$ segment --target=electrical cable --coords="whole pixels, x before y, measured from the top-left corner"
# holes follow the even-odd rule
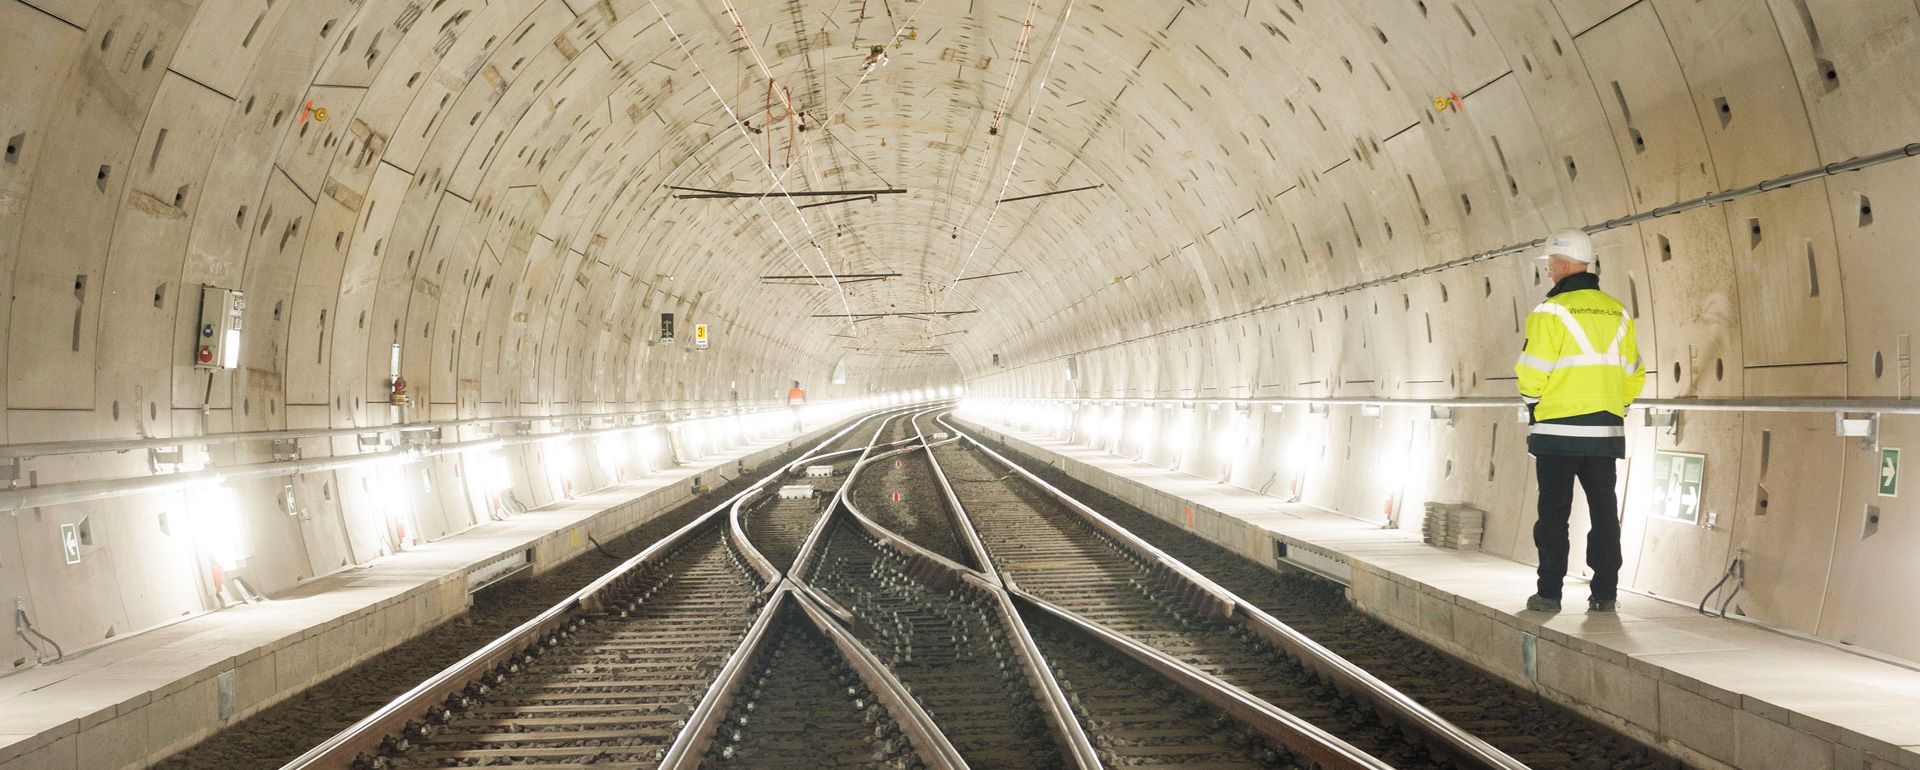
[[[831,263],[827,258],[824,250],[818,244],[817,237],[804,216],[799,214],[800,208],[793,203],[785,185],[785,177],[792,172],[794,165],[790,163],[773,177],[773,186],[766,191],[769,195],[776,189],[781,192],[800,219],[810,238],[810,244],[815,248],[840,292],[844,308],[847,312],[850,327],[852,327],[850,305],[846,291],[834,274]],[[770,87],[775,78],[769,66],[759,50],[751,35],[747,31],[745,23],[730,0],[722,0],[740,40],[746,47],[764,76],[769,80]],[[874,71],[871,67],[864,70],[859,78],[848,87],[847,91],[836,105],[825,112],[825,117],[818,121],[818,127],[824,131],[833,114],[843,113],[858,89],[864,84]],[[909,15],[906,22],[895,29],[894,33],[886,45],[881,48],[896,46],[909,28],[912,28],[920,11],[926,7],[927,3],[923,2],[914,8],[913,13]],[[797,114],[803,122],[806,116],[793,108],[789,95],[783,89],[780,93],[782,102],[790,119]],[[802,153],[802,165],[807,165],[811,157],[810,153]],[[716,98],[720,98],[719,92],[712,85],[711,81],[708,81],[709,90],[713,91]],[[762,160],[772,175],[772,170],[769,150],[769,158]],[[867,165],[849,147],[849,152],[863,165]],[[834,223],[834,215],[830,212],[824,212],[830,223]],[[704,72],[695,61],[695,69],[705,79]],[[890,4],[887,8],[889,22],[893,20]],[[811,149],[811,141],[802,134],[801,137]],[[686,52],[686,45],[681,43],[682,51]],[[655,10],[659,11],[658,4],[654,3]],[[722,100],[723,107],[727,106],[723,97]],[[833,136],[829,135],[830,140],[837,141]],[[864,18],[864,4],[861,18]],[[791,153],[791,140],[788,148]],[[676,41],[680,40],[676,32]],[[687,54],[691,62],[691,53]],[[669,24],[669,32],[673,31]],[[733,114],[729,108],[729,115]],[[880,175],[875,171],[876,176]]]
[[[34,636],[44,641],[53,648],[55,655],[52,662],[58,662],[64,658],[64,652],[60,645],[36,628],[21,605],[16,601],[16,633],[22,637],[33,651],[37,659],[43,658],[43,653],[39,646],[33,643],[32,638],[26,635],[30,633]]]
[[[1727,606],[1731,603],[1733,596],[1737,594],[1744,583],[1744,560],[1742,556],[1736,556],[1729,565],[1722,577],[1713,587],[1708,590],[1699,603],[1697,609],[1700,614],[1710,616],[1714,614],[1706,609],[1713,596],[1721,590],[1727,583],[1738,575],[1738,583],[1719,608],[1719,615],[1724,617]]]
[[[774,174],[770,158],[762,155],[736,113],[696,59],[685,39],[673,26],[656,0],[648,0],[665,28],[709,91],[719,102],[737,131],[746,139],[747,145],[770,175]],[[799,219],[809,239],[809,243],[823,263],[842,301],[844,313],[849,327],[853,327],[851,307],[845,289],[841,286],[823,249],[819,246],[817,237],[804,215],[800,213],[780,175],[774,175],[775,186]],[[819,278],[800,255],[799,249],[767,208],[765,196],[755,199],[770,223],[810,276],[819,284]],[[736,30],[748,44],[748,49],[765,72],[767,68],[757,49],[745,34],[744,25],[728,1],[726,5],[735,22]],[[790,115],[795,113],[783,91],[780,96]]]
[[[1016,144],[1000,189],[985,221],[980,228],[980,235],[973,247],[961,262],[954,278],[943,291],[950,291],[959,281],[982,245],[1001,206],[999,200],[1005,198],[1027,140],[1031,136],[1034,116],[1040,99],[1045,93],[1052,67],[1056,61],[1058,48],[1063,38],[1075,1],[1069,0],[1056,29],[1055,37],[1051,46],[1046,66],[1042,71],[1038,87],[1031,94],[1021,137]]]

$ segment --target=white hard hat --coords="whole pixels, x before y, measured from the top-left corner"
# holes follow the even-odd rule
[[[1563,256],[1573,261],[1584,264],[1591,264],[1595,260],[1593,241],[1584,231],[1577,229],[1565,229],[1553,233],[1545,240],[1541,253],[1535,258],[1544,261],[1556,255]]]

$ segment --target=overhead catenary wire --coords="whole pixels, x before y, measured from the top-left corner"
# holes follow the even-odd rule
[[[844,113],[858,89],[865,84],[875,69],[867,67],[836,104],[828,108],[813,127],[817,132],[826,133],[828,140],[846,147],[830,132],[828,123],[833,115]],[[723,0],[740,39],[747,47],[763,76],[767,78],[771,87],[776,78],[747,30],[744,22],[729,0]],[[923,0],[908,16],[906,22],[896,27],[887,44],[882,48],[897,46],[908,29],[912,28],[920,12],[928,4]],[[802,166],[807,166],[809,176],[817,177],[818,173],[810,166],[812,141],[804,132],[798,136],[802,149]],[[770,195],[775,189],[783,190],[786,177],[795,168],[794,164],[789,163],[774,176],[773,183],[767,190]],[[893,186],[888,180],[849,147],[847,152],[859,163],[880,178],[889,187]],[[790,121],[798,114],[803,121],[805,117],[795,110],[789,95],[782,91],[782,103],[787,111]],[[833,215],[827,211],[827,223],[839,226]],[[889,22],[894,18],[889,4],[887,11]],[[856,241],[864,246],[866,242],[855,233]],[[769,120],[771,120],[771,98],[769,98]],[[789,151],[794,147],[790,136]],[[861,19],[865,17],[863,3]]]
[[[782,194],[799,219],[809,238],[809,243],[825,266],[829,277],[834,279],[834,288],[838,291],[851,329],[852,323],[850,301],[844,288],[838,280],[831,263],[810,224],[789,195],[784,180],[786,174],[791,172],[792,165],[777,173],[772,170],[771,157],[761,155],[760,160],[774,180],[768,194],[776,190]],[[674,30],[656,0],[648,0],[680,48],[715,98],[720,101],[732,121],[751,147],[753,143],[737,116],[692,54],[683,37]],[[775,78],[768,64],[750,35],[743,20],[731,0],[721,0],[735,28],[736,33],[763,74],[771,83]],[[804,115],[794,109],[790,96],[784,89],[777,89],[781,102],[790,116],[797,116],[804,121]],[[907,27],[911,26],[923,3],[908,20],[907,24],[897,29],[892,40],[896,43]],[[864,74],[850,89],[841,103],[841,108],[850,100],[855,89],[866,80],[868,73]],[[769,220],[785,240],[785,232],[769,213]],[[754,149],[756,156],[760,156],[759,149]]]
[[[763,156],[738,116],[701,66],[684,38],[673,26],[656,0],[648,0],[665,28],[708,90],[716,98],[734,126],[744,139],[748,147],[772,176],[771,158]],[[774,184],[788,205],[793,208],[809,238],[809,244],[821,259],[833,281],[833,288],[838,291],[849,326],[853,326],[851,306],[846,292],[834,275],[832,267],[804,215],[799,213],[795,204],[778,175],[774,175]],[[770,211],[766,210],[765,197],[755,198],[769,222],[799,260],[802,266],[811,276],[814,272],[804,258],[799,258],[799,250]],[[761,58],[749,41],[749,47],[757,61]],[[730,0],[727,3],[729,13],[734,14]],[[735,13],[734,17],[737,23],[739,18]],[[739,31],[744,35],[744,28]]]
[[[974,245],[960,263],[954,277],[942,291],[951,290],[962,276],[983,244],[1009,188],[1025,145],[1033,130],[1033,121],[1040,100],[1045,94],[1052,67],[1056,60],[1059,46],[1063,39],[1074,5],[1074,0],[1068,0],[1055,31],[1045,67],[1041,71],[1038,86],[1030,92],[1028,108],[1020,139],[1016,143],[996,199],[980,229],[980,233]]]

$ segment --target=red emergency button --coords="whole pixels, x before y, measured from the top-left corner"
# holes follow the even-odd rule
[[[197,356],[200,363],[211,363],[213,360],[213,353],[210,347],[200,346]]]

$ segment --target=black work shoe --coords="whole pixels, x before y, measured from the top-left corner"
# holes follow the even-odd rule
[[[1597,612],[1612,613],[1616,611],[1617,600],[1609,599],[1590,599],[1588,603],[1588,610],[1592,612]]]
[[[1527,611],[1550,612],[1558,613],[1561,609],[1561,601],[1556,598],[1547,598],[1534,594],[1527,599],[1526,606]]]

